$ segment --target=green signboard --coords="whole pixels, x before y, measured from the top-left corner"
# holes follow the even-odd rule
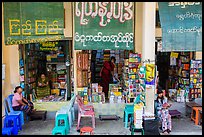
[[[63,2],[5,2],[3,3],[4,13],[4,28],[5,44],[8,45],[26,44],[31,43],[35,43],[42,42],[59,40],[64,39],[64,9]]]
[[[158,3],[159,7],[159,14],[161,23],[162,31],[162,50],[163,52],[174,51],[202,51],[202,2],[160,2]]]
[[[126,50],[134,50],[133,41],[134,37],[133,33],[134,29],[134,2],[75,2],[74,5],[74,46],[76,50],[95,50],[99,49]]]

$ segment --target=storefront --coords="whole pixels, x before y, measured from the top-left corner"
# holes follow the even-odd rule
[[[151,98],[155,98],[151,96],[151,92],[155,93],[156,67],[153,63],[155,59],[151,59],[142,58],[143,55],[136,52],[134,44],[135,28],[136,23],[133,15],[135,14],[134,4],[131,2],[124,3],[118,2],[111,2],[106,5],[106,9],[102,15],[96,11],[100,10],[96,2],[78,3],[78,2],[73,5],[74,11],[74,33],[74,57],[76,78],[75,79],[76,83],[75,87],[76,91],[83,99],[85,104],[93,104],[96,115],[97,118],[100,115],[116,115],[122,118],[124,115],[124,109],[127,104],[132,104],[135,100],[145,108],[145,112],[149,113],[146,109],[148,103],[149,108],[154,105],[153,100],[146,101],[146,94],[150,93],[147,97]],[[108,90],[108,96],[106,99],[101,79],[100,72],[103,67],[105,61],[109,61],[112,56],[116,58],[114,74],[120,81],[114,79],[112,83],[109,83]],[[154,117],[154,114],[150,112],[147,116]],[[93,11],[89,10],[91,6],[95,10]],[[127,8],[123,8],[125,4]],[[127,17],[122,15],[127,14]],[[109,10],[112,8],[116,10]],[[85,12],[89,11],[89,13]]]
[[[19,57],[18,55],[19,77],[20,81],[19,84],[24,90],[24,95],[28,100],[34,101],[36,109],[41,110],[42,108],[48,110],[57,110],[68,103],[67,101],[71,99],[71,93],[73,96],[73,73],[72,50],[72,41],[64,36],[64,30],[65,26],[64,21],[64,7],[63,2],[51,3],[25,3],[18,2],[14,3],[3,3],[4,8],[4,28],[5,44],[11,46],[18,45],[18,49]],[[42,73],[44,73],[48,79],[48,85],[47,94],[43,96],[44,92],[38,91],[38,81]],[[41,97],[38,96],[43,93]],[[59,105],[53,105],[53,103],[57,104]]]
[[[202,98],[202,57],[198,58],[198,52],[202,52],[202,21],[202,11],[201,2],[174,2],[160,3],[159,1],[159,12],[162,30],[162,38],[157,41],[157,63],[159,75],[160,86],[167,91],[167,95],[171,100],[183,103],[195,100],[197,98]],[[171,16],[166,16],[169,15],[171,14]]]

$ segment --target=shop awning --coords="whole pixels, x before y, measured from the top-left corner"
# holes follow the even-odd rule
[[[4,15],[4,28],[5,44],[8,45],[26,44],[31,43],[35,43],[42,42],[59,40],[64,39],[64,9],[63,2],[5,2],[3,3]]]
[[[161,23],[162,31],[162,51],[202,51],[202,2],[159,2],[159,14]]]
[[[74,5],[74,42],[74,48],[77,50],[98,50],[102,49],[123,50],[133,50],[133,41],[134,37],[133,33],[134,29],[134,2],[75,2]]]

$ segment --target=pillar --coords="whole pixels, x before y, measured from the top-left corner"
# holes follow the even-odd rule
[[[142,61],[150,59],[151,63],[155,64],[155,28],[156,10],[156,2],[144,2],[143,5],[143,18],[142,35]],[[150,88],[146,87],[146,105],[145,112],[153,113],[154,115],[154,102],[155,88],[153,85],[152,88]]]

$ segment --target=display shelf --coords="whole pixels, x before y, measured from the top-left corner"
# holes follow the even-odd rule
[[[202,90],[201,92],[202,86],[202,60],[191,60],[190,69],[190,86],[189,99],[192,100],[196,98],[200,98],[202,97],[201,94]]]

